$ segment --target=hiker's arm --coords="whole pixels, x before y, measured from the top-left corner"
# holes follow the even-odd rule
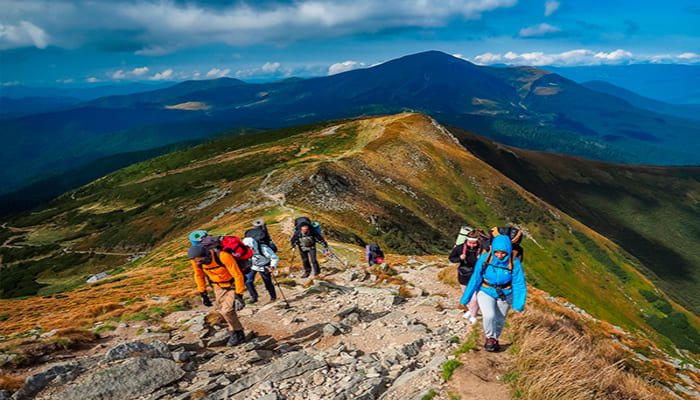
[[[205,274],[203,270],[199,267],[195,261],[190,260],[192,267],[193,265],[194,275],[194,279],[197,286],[198,291],[201,293],[206,292],[206,285]]]
[[[455,263],[460,263],[461,261],[460,256],[462,252],[462,246],[458,245],[453,248],[453,249],[448,258],[450,262]]]
[[[329,247],[327,242],[326,241],[323,237],[323,236],[317,233],[315,235],[317,241],[323,244],[324,248],[328,248]]]
[[[475,292],[479,290],[479,286],[481,285],[482,281],[482,270],[486,255],[482,255],[477,261],[474,270],[467,286],[460,300],[461,304],[466,306],[469,302],[473,296]]]
[[[271,268],[275,268],[279,262],[280,258],[276,254],[274,251],[267,246],[262,246],[263,254],[266,257],[270,259],[270,266]]]
[[[298,243],[299,237],[298,231],[295,231],[291,239],[291,247],[294,248],[295,248]]]
[[[512,280],[513,294],[513,309],[517,311],[522,311],[526,300],[526,295],[527,289],[525,280],[522,265],[517,257],[514,261],[513,276]]]
[[[234,279],[235,290],[236,294],[242,295],[245,292],[244,277],[234,257],[227,253],[222,252],[220,257],[222,262],[226,267],[231,275]]]

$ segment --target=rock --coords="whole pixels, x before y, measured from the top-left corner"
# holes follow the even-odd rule
[[[334,316],[341,320],[353,313],[357,313],[359,310],[358,304],[354,304],[354,305],[339,312]]]
[[[173,359],[167,344],[160,341],[153,341],[149,343],[145,343],[136,341],[121,344],[109,350],[105,355],[105,360],[109,362],[129,358],[136,356],[142,356],[152,358],[158,358]]]
[[[314,285],[321,287],[342,292],[348,292],[354,290],[351,288],[339,285],[323,280],[315,280],[313,281]]]
[[[358,277],[358,273],[355,271],[351,270],[347,270],[342,273],[343,278],[348,281],[353,281],[357,279]]]
[[[358,313],[353,313],[349,315],[346,318],[341,321],[342,324],[348,326],[353,326],[358,324],[361,322],[360,317]]]
[[[141,397],[181,378],[185,373],[174,361],[162,358],[135,357],[127,360],[120,364],[94,373],[78,384],[72,385],[54,397],[58,400],[87,399],[115,400]]]
[[[217,331],[213,338],[210,339],[207,343],[207,347],[220,347],[225,346],[231,335],[230,331],[226,330],[220,330],[218,331]]]
[[[280,399],[280,398],[276,392],[271,392],[267,394],[258,398],[257,400],[276,400]]]
[[[28,377],[25,381],[25,385],[11,397],[14,400],[20,400],[33,398],[38,393],[42,390],[52,381],[57,378],[64,383],[74,379],[85,371],[85,369],[75,362],[56,365],[40,373]]]
[[[387,296],[384,301],[387,306],[391,307],[402,303],[404,300],[403,298],[397,295],[391,295]]]
[[[54,336],[58,331],[58,329],[54,329],[50,331],[42,334],[40,337],[43,338],[49,338]]]
[[[365,294],[373,296],[379,296],[392,295],[394,292],[391,290],[383,288],[375,288],[363,286],[359,286],[354,288],[355,291],[361,294]]]
[[[323,334],[326,336],[333,336],[340,333],[340,331],[335,325],[331,323],[327,323],[323,328]]]
[[[19,355],[17,354],[12,354],[0,353],[0,365],[4,365],[5,364],[10,363],[16,359]]]
[[[11,398],[11,394],[9,391],[5,390],[0,390],[0,400],[10,400]]]
[[[172,352],[173,359],[178,362],[182,362],[185,363],[189,361],[194,356],[198,354],[196,352],[188,351],[181,351],[179,352]]]
[[[135,338],[140,341],[144,341],[148,342],[157,340],[160,341],[167,341],[171,338],[169,333],[161,332],[145,332]]]

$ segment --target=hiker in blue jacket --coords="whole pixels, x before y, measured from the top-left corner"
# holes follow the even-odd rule
[[[477,300],[483,316],[483,326],[486,337],[485,350],[491,352],[500,350],[498,339],[504,326],[507,313],[511,307],[518,312],[522,312],[526,298],[526,285],[522,265],[519,259],[512,254],[512,244],[509,237],[505,235],[498,235],[493,240],[490,251],[480,256],[475,265],[475,269],[461,298],[460,303],[464,305],[468,304],[474,293],[477,293]]]

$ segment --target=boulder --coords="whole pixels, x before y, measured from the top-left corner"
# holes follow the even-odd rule
[[[89,376],[81,382],[70,386],[55,396],[55,400],[89,399],[116,400],[131,398],[137,398],[147,395],[156,390],[181,378],[185,373],[174,361],[162,358],[135,357],[127,360],[117,365],[98,371]]]
[[[136,356],[140,356],[150,358],[159,358],[172,359],[172,355],[167,344],[157,340],[147,343],[139,342],[139,341],[124,343],[117,346],[109,350],[105,355],[105,360],[109,362],[119,360],[130,358]]]

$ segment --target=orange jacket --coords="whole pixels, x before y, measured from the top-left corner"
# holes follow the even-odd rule
[[[194,271],[194,278],[198,289],[200,293],[206,291],[205,273],[211,283],[223,288],[229,288],[232,284],[232,280],[235,285],[235,292],[242,295],[245,289],[243,276],[234,257],[228,253],[223,251],[219,253],[219,258],[221,262],[225,267],[220,266],[214,259],[214,254],[212,254],[212,263],[200,267],[195,261],[191,260]]]

